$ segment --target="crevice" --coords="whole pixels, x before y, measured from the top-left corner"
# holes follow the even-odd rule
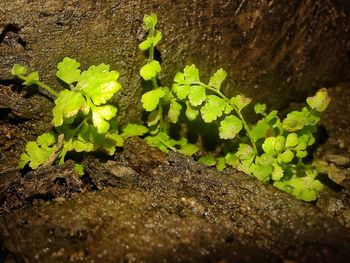
[[[4,45],[13,46],[19,45],[23,47],[26,51],[28,49],[28,45],[26,41],[20,36],[20,29],[17,25],[13,24],[9,24],[5,26],[0,35],[0,45]]]

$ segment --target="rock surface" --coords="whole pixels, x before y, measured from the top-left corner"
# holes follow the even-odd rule
[[[194,63],[199,67],[205,80],[218,68],[223,67],[229,72],[230,78],[225,89],[226,94],[233,94],[239,91],[262,102],[267,102],[276,109],[292,100],[303,99],[322,84],[335,83],[349,77],[350,27],[350,5],[341,1],[314,0],[302,1],[226,1],[170,1],[166,0],[150,1],[46,1],[3,0],[0,4],[0,84],[11,78],[9,71],[15,63],[22,63],[40,72],[43,80],[55,87],[59,87],[55,74],[55,65],[67,55],[81,62],[83,68],[104,62],[121,72],[121,80],[124,87],[118,97],[122,115],[121,119],[134,120],[140,118],[140,104],[139,99],[142,91],[138,71],[144,57],[137,47],[144,34],[141,28],[142,18],[145,13],[156,12],[159,18],[159,25],[164,37],[159,47],[160,56],[163,62],[162,85],[170,85],[174,74],[187,64]]]

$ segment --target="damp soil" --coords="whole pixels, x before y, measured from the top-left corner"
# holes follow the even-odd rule
[[[68,160],[64,165],[45,168],[34,171],[20,171],[15,167],[26,140],[31,139],[44,129],[45,118],[34,118],[24,115],[29,110],[36,110],[29,104],[41,97],[34,95],[29,98],[22,98],[16,90],[2,85],[2,98],[8,105],[7,109],[2,109],[0,123],[0,262],[347,262],[350,258],[350,185],[349,181],[350,132],[348,128],[350,123],[350,88],[347,83],[328,89],[332,100],[323,120],[321,143],[315,152],[317,158],[336,168],[344,176],[335,183],[331,179],[323,178],[328,185],[315,203],[302,202],[271,186],[233,169],[226,169],[222,172],[203,166],[191,158],[175,153],[165,154],[148,146],[140,139],[127,140],[124,148],[107,160],[105,156],[87,155],[81,159],[87,170],[85,176],[79,177],[74,170],[74,161]],[[19,101],[15,107],[11,107],[11,99]]]

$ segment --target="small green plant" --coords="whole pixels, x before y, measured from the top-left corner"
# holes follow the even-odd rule
[[[160,63],[154,59],[154,47],[161,39],[161,33],[155,29],[157,18],[155,14],[151,14],[144,17],[144,28],[148,30],[149,34],[146,40],[140,44],[140,50],[148,50],[149,57],[139,72],[143,79],[152,81],[153,89],[142,96],[142,101],[144,109],[149,112],[148,125],[152,134],[145,139],[150,144],[164,151],[173,150],[175,145],[181,147],[188,145],[185,139],[182,145],[179,141],[172,140],[168,134],[169,122],[176,124],[183,109],[188,120],[193,121],[200,115],[205,123],[218,123],[219,138],[230,141],[228,148],[218,156],[211,154],[199,157],[199,161],[209,166],[216,166],[218,170],[222,170],[228,165],[264,181],[271,181],[276,187],[293,195],[302,200],[311,201],[316,199],[319,191],[324,186],[316,178],[318,171],[313,164],[303,163],[308,154],[307,148],[315,143],[314,133],[322,113],[327,107],[330,100],[326,89],[320,89],[314,97],[307,98],[307,106],[300,111],[294,111],[290,113],[282,120],[276,110],[267,113],[266,105],[257,103],[254,107],[255,112],[262,117],[256,124],[249,124],[243,114],[243,110],[251,103],[251,99],[241,95],[229,98],[222,93],[221,86],[226,78],[227,74],[222,68],[215,72],[207,84],[200,80],[199,71],[195,65],[186,66],[183,71],[176,74],[171,89],[164,87],[158,87],[156,76],[161,70]],[[190,150],[189,155],[196,153],[198,148],[190,143]],[[167,105],[168,110],[167,114],[163,111]]]
[[[66,57],[62,62],[58,63],[56,76],[65,84],[63,89],[58,92],[40,81],[38,72],[33,72],[29,73],[26,67],[16,64],[12,69],[11,73],[15,76],[24,81],[23,85],[28,86],[37,85],[47,91],[55,98],[54,103],[52,123],[54,127],[53,131],[40,135],[36,141],[31,141],[27,143],[25,152],[20,157],[19,167],[24,168],[26,164],[29,164],[30,168],[35,169],[43,165],[50,165],[58,159],[59,165],[64,162],[66,154],[71,151],[80,152],[88,152],[101,150],[111,155],[115,152],[115,148],[123,145],[123,139],[132,136],[138,136],[148,131],[146,127],[135,124],[128,124],[120,135],[115,117],[117,113],[117,107],[108,103],[113,96],[122,87],[118,81],[119,73],[116,71],[110,71],[109,65],[103,64],[89,67],[89,69],[82,71],[79,69],[80,65],[76,60]],[[83,174],[83,168],[76,164],[76,170],[79,174]]]
[[[152,89],[143,94],[141,101],[142,101],[143,107],[149,113],[147,123],[149,130],[149,134],[145,139],[150,145],[158,148],[165,152],[171,151],[178,151],[186,155],[192,155],[200,149],[197,146],[188,142],[187,138],[182,138],[179,140],[172,139],[169,135],[169,128],[168,121],[164,118],[165,110],[165,106],[170,107],[167,115],[170,121],[177,122],[181,110],[181,106],[167,87],[158,87],[157,75],[161,72],[161,66],[159,61],[155,60],[154,54],[155,46],[158,44],[162,37],[161,32],[155,29],[157,22],[157,16],[154,14],[145,14],[143,21],[143,25],[144,29],[148,30],[148,37],[142,42],[139,45],[140,50],[148,52],[148,57],[144,64],[140,70],[140,74],[143,79],[152,83]]]

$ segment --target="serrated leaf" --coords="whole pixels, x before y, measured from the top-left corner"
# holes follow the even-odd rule
[[[200,112],[196,109],[193,109],[189,103],[190,102],[186,101],[186,109],[185,114],[187,118],[191,121],[195,120],[197,117],[199,113]]]
[[[25,82],[23,82],[23,85],[29,86],[35,84],[39,79],[39,74],[36,70],[35,72],[32,72],[28,74],[25,78]]]
[[[248,105],[251,101],[251,99],[246,97],[242,95],[238,95],[236,96],[231,98],[230,101],[232,104],[236,106],[239,111],[240,111]]]
[[[140,73],[141,77],[145,80],[150,80],[153,78],[155,78],[158,73],[161,72],[161,67],[159,62],[155,60],[152,61],[146,64],[140,69]]]
[[[155,110],[157,106],[159,103],[160,98],[162,98],[165,94],[163,90],[159,88],[158,89],[152,90],[144,94],[143,95],[141,99],[143,106],[144,109],[149,112]]]
[[[242,143],[240,143],[239,146],[238,151],[237,149],[236,156],[241,160],[246,160],[250,159],[255,156],[254,150],[253,149],[250,145]]]
[[[256,114],[265,114],[266,110],[266,104],[265,104],[258,103],[254,105],[254,110]]]
[[[80,64],[80,63],[73,59],[68,57],[65,57],[62,62],[58,63],[57,67],[58,71],[56,72],[56,76],[63,81],[68,84],[71,84],[78,81],[79,80],[81,71],[79,70]]]
[[[312,97],[308,97],[307,100],[306,99],[308,105],[313,109],[318,110],[316,111],[321,112],[325,111],[330,101],[330,96],[329,98],[327,90],[326,88],[322,88],[317,91],[316,95]]]
[[[210,155],[207,155],[200,157],[198,161],[203,164],[208,166],[212,166],[216,165],[216,160],[214,156],[209,154]]]
[[[224,81],[227,76],[227,72],[225,70],[221,69],[220,69],[216,71],[212,77],[211,77],[208,85],[215,88],[216,90],[220,90],[221,85],[223,81]]]
[[[25,153],[22,153],[20,157],[19,168],[24,168],[27,163],[29,163],[30,168],[35,169],[44,164],[50,157],[54,151],[55,149],[54,145],[56,141],[54,135],[51,133],[44,133],[38,137],[37,141],[31,141],[26,144],[26,149]]]
[[[307,151],[297,151],[296,154],[297,157],[300,158],[304,158],[308,155]]]
[[[124,145],[124,141],[123,137],[119,134],[117,133],[119,132],[116,132],[112,133],[107,133],[106,136],[106,142],[114,147],[122,147]]]
[[[304,109],[300,112],[298,111],[294,111],[288,114],[286,118],[283,120],[282,125],[283,128],[291,132],[303,129],[305,126],[310,125],[315,125],[320,119],[320,118],[316,116],[311,114],[307,108],[302,108]]]
[[[183,72],[185,81],[187,84],[191,84],[196,82],[200,82],[199,74],[199,70],[197,69],[195,65],[190,65],[192,66],[187,65],[184,69],[184,74]]]
[[[181,153],[188,156],[191,156],[196,153],[199,149],[199,147],[193,144],[187,143],[185,145],[181,146],[180,150],[178,151]]]
[[[195,86],[191,86],[188,97],[190,102],[193,107],[201,105],[204,100],[205,102],[206,96],[205,88],[204,86],[196,85]]]
[[[187,84],[183,85],[178,84],[174,83],[172,87],[173,90],[177,97],[181,100],[185,99],[188,95],[190,91],[190,85]]]
[[[266,134],[270,128],[269,122],[264,118],[265,119],[259,120],[255,127],[253,127],[251,131],[251,135],[253,139],[255,142],[260,139],[265,137]]]
[[[61,91],[60,92],[58,96],[55,100],[55,105],[53,109],[53,118],[52,122],[55,127],[61,126],[63,123],[65,119],[70,119],[70,122],[72,122],[78,113],[78,111],[84,107],[86,103],[86,102],[81,92],[78,92],[67,90],[66,89]]]
[[[178,119],[178,118],[180,115],[182,107],[176,100],[172,100],[170,104],[170,105],[168,113],[168,117],[171,123],[177,123]]]
[[[241,131],[242,127],[243,127],[242,122],[240,119],[233,115],[231,115],[227,117],[222,121],[220,122],[219,131],[219,135],[221,139],[231,139],[235,138],[237,134]]]
[[[90,152],[94,150],[94,144],[93,144],[90,142],[85,142],[78,140],[73,140],[72,145],[75,151],[77,152],[81,152],[85,151],[86,152]]]
[[[207,123],[209,123],[215,120],[219,117],[222,116],[224,110],[226,106],[226,101],[223,99],[215,95],[208,95],[207,98],[205,105],[200,109],[203,120]]]
[[[27,73],[27,69],[26,67],[19,64],[15,64],[12,68],[11,70],[11,74],[15,76],[22,75],[26,75]]]
[[[108,120],[110,120],[114,117],[115,117],[117,112],[117,108],[111,105],[106,105],[104,106],[98,107],[94,107],[92,110],[92,120],[93,124],[97,129],[98,133],[99,133],[103,134],[107,132],[110,126]]]
[[[282,136],[279,136],[275,137],[275,151],[278,153],[282,151],[285,147],[285,138]]]
[[[148,132],[148,128],[143,125],[138,124],[128,123],[123,129],[123,131],[121,135],[124,139],[131,137],[137,136],[141,136]]]
[[[82,72],[79,80],[77,84],[77,89],[82,91],[85,95],[91,98],[94,104],[98,106],[107,102],[121,87],[120,83],[117,80],[120,74],[116,71],[109,71],[109,65],[103,64],[103,63],[97,66],[92,66],[87,70]]]

